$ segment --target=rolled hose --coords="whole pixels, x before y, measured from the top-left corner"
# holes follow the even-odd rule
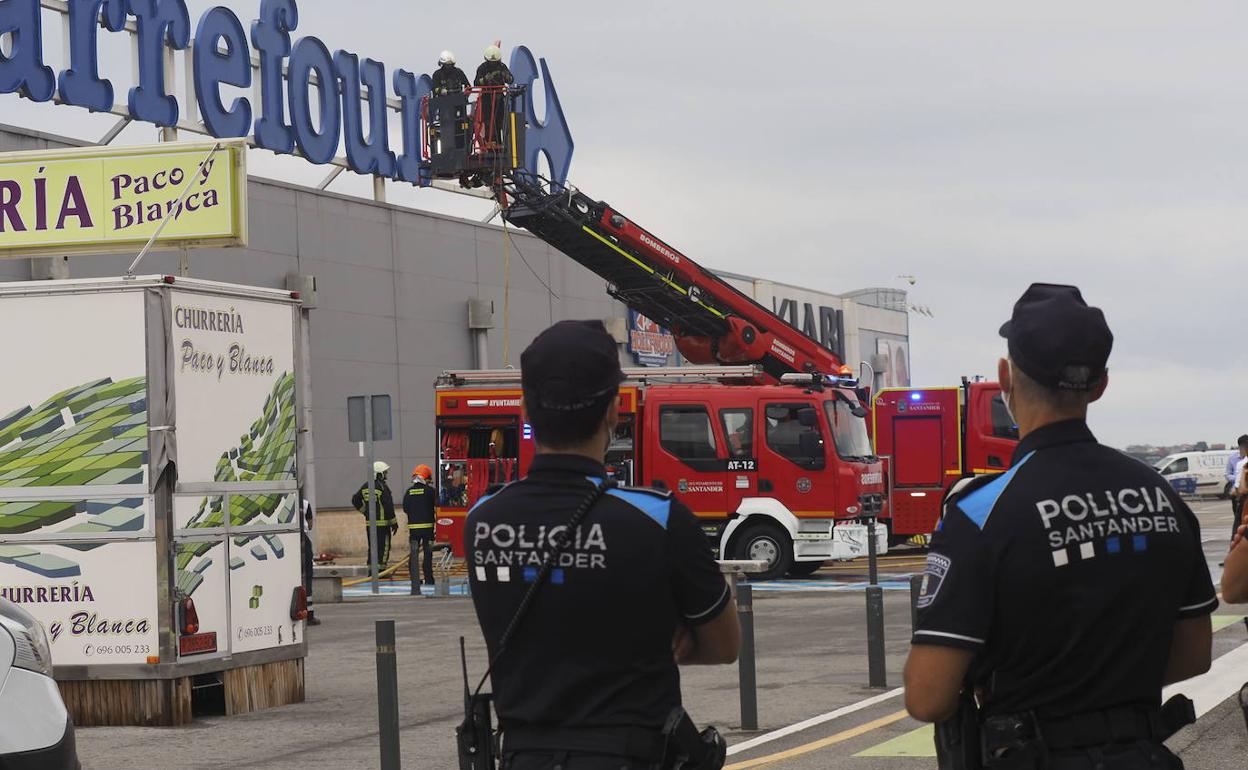
[[[378,578],[386,577],[392,574],[400,568],[408,563],[411,555],[402,557],[400,561],[384,570],[378,573]],[[371,581],[371,575],[366,577],[344,580],[342,584],[345,588]]]

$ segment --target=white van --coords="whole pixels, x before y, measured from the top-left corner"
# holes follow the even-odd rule
[[[1213,450],[1201,452],[1185,452],[1168,455],[1156,464],[1157,471],[1178,490],[1185,493],[1223,496],[1228,493],[1225,472],[1229,457],[1238,456],[1238,450]],[[1194,489],[1192,482],[1188,479],[1194,479]]]

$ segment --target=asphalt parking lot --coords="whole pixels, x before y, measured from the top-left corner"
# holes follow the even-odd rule
[[[186,728],[96,728],[79,730],[79,750],[86,770],[123,770],[167,768],[263,768],[267,770],[379,767],[373,621],[396,620],[403,768],[455,768],[453,737],[462,698],[457,639],[467,638],[470,670],[479,677],[486,660],[470,601],[463,598],[414,598],[398,595],[319,606],[323,625],[309,630],[307,702],[238,717],[199,719]],[[760,584],[755,587],[759,731],[741,731],[736,667],[695,667],[681,672],[686,707],[698,722],[719,725],[732,747],[728,768],[774,767],[783,770],[823,768],[934,768],[930,732],[904,714],[899,684],[911,629],[907,576],[922,567],[914,552],[895,552],[882,560],[880,581],[884,584],[888,688],[869,689],[863,587],[867,565],[857,562],[827,567],[810,580]],[[1215,618],[1215,658],[1226,657],[1196,705],[1211,704],[1199,721],[1170,740],[1190,768],[1241,768],[1248,753],[1248,733],[1237,705],[1208,693],[1235,690],[1248,678],[1248,633],[1242,620],[1248,606],[1222,607]],[[1206,552],[1216,576],[1229,520],[1228,504],[1211,502],[1197,505],[1206,535]]]

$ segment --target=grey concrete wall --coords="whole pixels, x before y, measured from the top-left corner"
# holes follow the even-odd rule
[[[346,435],[346,397],[357,394],[390,393],[395,410],[396,439],[378,444],[379,457],[392,465],[392,491],[399,494],[413,465],[435,461],[433,383],[443,369],[473,368],[473,353],[467,323],[467,302],[474,297],[494,300],[496,328],[488,333],[492,367],[504,365],[503,295],[505,276],[501,228],[254,178],[248,184],[249,245],[245,248],[193,250],[188,258],[192,277],[284,289],[288,273],[316,275],[318,307],[310,312],[313,425],[319,508],[348,506],[351,493],[364,481],[363,462]],[[514,230],[510,261],[510,363],[518,366],[520,352],[538,332],[559,319],[625,317],[625,308],[606,296],[604,281],[532,236]],[[70,277],[122,275],[133,254],[70,257]],[[70,141],[0,126],[0,151],[47,149],[68,145]],[[139,270],[146,274],[178,272],[177,252],[152,252]],[[0,280],[30,280],[30,260],[0,260]],[[535,271],[554,292],[553,296],[533,275]]]

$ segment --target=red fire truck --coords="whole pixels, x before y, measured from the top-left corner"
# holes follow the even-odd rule
[[[781,384],[766,384],[762,368],[751,366],[628,368],[628,380],[621,388],[619,425],[606,458],[609,471],[620,483],[669,488],[696,513],[713,542],[729,557],[767,560],[772,565],[764,577],[812,574],[825,560],[854,558],[866,553],[868,528],[862,519],[879,515],[883,506],[883,481],[879,461],[872,456],[862,408],[854,391],[820,376],[784,376]],[[447,371],[439,380],[435,397],[439,448],[439,536],[460,548],[464,518],[470,506],[491,486],[524,476],[535,452],[531,431],[524,421],[517,370]],[[880,526],[876,537],[880,553],[887,549],[886,529]]]
[[[961,387],[915,388],[886,388],[874,394],[872,408],[873,451],[883,459],[891,519],[890,528],[893,542],[903,541],[912,536],[931,534],[937,522],[944,493],[956,481],[966,476],[1001,472],[1008,468],[1019,431],[1005,406],[998,383],[963,379]]]

